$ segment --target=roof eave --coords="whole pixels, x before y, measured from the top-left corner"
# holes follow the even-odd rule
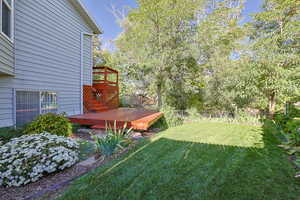
[[[86,20],[88,24],[92,29],[94,34],[101,34],[103,33],[101,29],[98,25],[94,19],[89,13],[86,8],[82,3],[80,0],[69,0],[80,13],[85,20]]]

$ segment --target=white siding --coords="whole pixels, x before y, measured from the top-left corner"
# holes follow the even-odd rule
[[[7,78],[0,77],[0,88],[6,88],[12,92],[14,87],[16,90],[47,91],[55,91],[58,95],[59,112],[65,112],[70,115],[81,113],[81,38],[82,32],[92,33],[93,32],[68,0],[16,0],[15,5],[15,77]],[[2,108],[0,103],[0,114],[9,125],[13,125],[13,108],[13,101],[9,102],[3,102],[8,109]],[[4,99],[12,98],[6,94]],[[0,102],[3,96],[0,92]],[[0,122],[0,128],[4,124]],[[4,115],[4,111],[9,113]]]
[[[0,33],[0,75],[2,74],[9,75],[13,75],[14,71],[14,60],[13,47],[13,43],[6,38]]]
[[[1,88],[0,86],[0,127],[7,127],[12,125],[13,123],[13,103],[12,105],[13,99],[13,90],[9,88]]]
[[[92,43],[92,37],[88,35],[84,35],[83,38],[83,52],[82,50],[83,56],[83,85],[92,85],[92,75],[91,77],[92,71],[92,47],[91,49]]]

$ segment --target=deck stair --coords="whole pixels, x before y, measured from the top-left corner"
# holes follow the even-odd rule
[[[118,72],[108,67],[94,67],[93,72],[93,85],[83,85],[83,95],[84,113],[95,113],[105,111],[111,109],[118,108],[119,104],[119,97],[118,76]]]

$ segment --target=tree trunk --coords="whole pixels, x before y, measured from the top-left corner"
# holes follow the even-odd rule
[[[157,99],[158,109],[161,109],[162,107],[162,87],[160,82],[157,86]]]
[[[275,113],[276,101],[276,96],[275,92],[272,92],[270,96],[269,95],[268,106],[268,115],[269,119],[273,119]]]

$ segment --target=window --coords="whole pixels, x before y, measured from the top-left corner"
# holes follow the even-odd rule
[[[19,91],[17,91],[16,94],[16,122],[17,126],[26,124],[27,123],[31,121],[35,118],[40,114],[40,111],[39,92]]]
[[[50,112],[56,113],[58,108],[57,101],[57,94],[53,92],[42,92],[41,95],[41,112],[42,114]]]
[[[0,10],[1,16],[1,32],[5,35],[10,39],[12,39],[13,35],[13,0],[0,0],[1,6],[0,5],[1,11]]]
[[[34,91],[17,91],[16,94],[16,125],[18,126],[26,124],[35,119],[38,115],[43,114],[50,112],[56,113],[58,109],[57,98],[57,94],[54,92],[50,92],[42,91],[44,92]]]

